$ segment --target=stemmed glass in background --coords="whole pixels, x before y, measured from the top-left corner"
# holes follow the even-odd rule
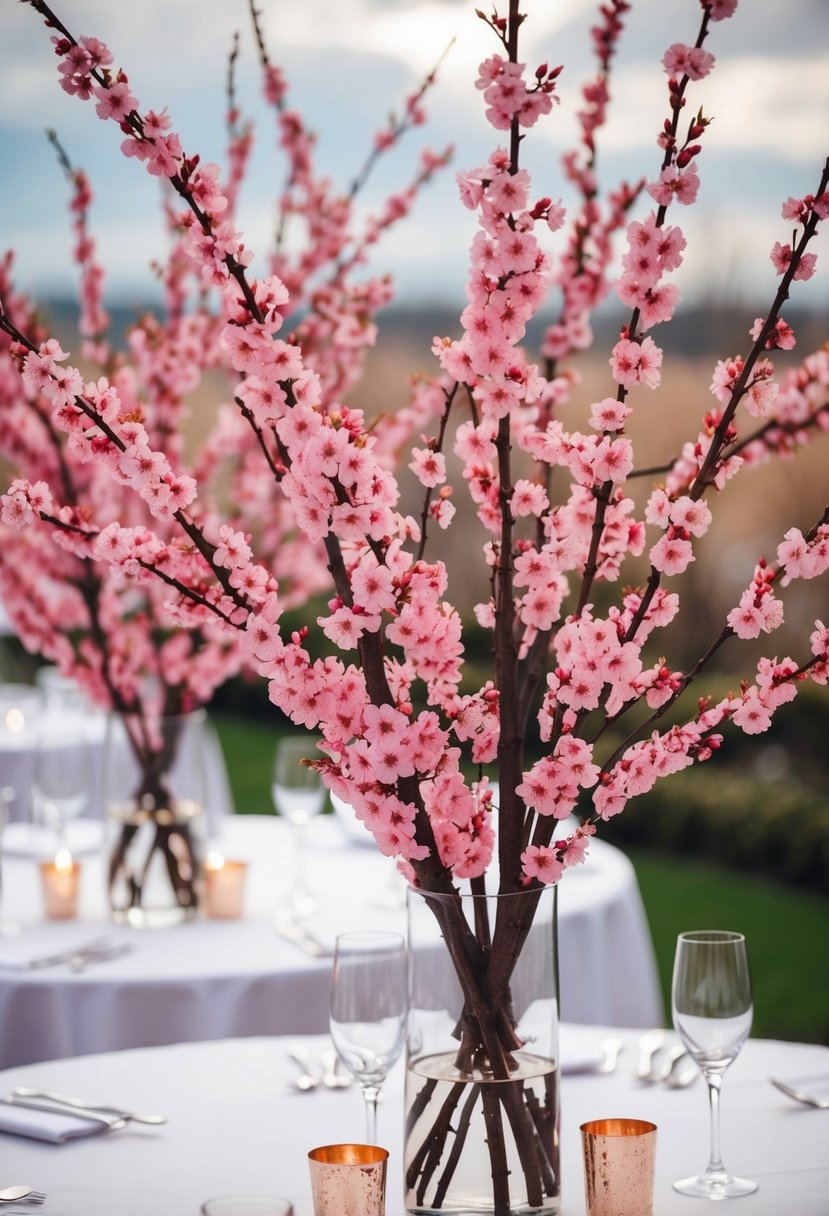
[[[359,1083],[365,1101],[368,1144],[377,1144],[377,1109],[381,1087],[390,1068],[401,1053],[404,1040],[407,1006],[407,974],[405,941],[399,934],[381,931],[361,931],[341,934],[336,938],[331,987],[329,1027],[334,1046],[344,1065]]]
[[[9,786],[0,786],[0,938],[15,936],[20,930],[20,926],[15,922],[4,917],[2,896],[3,892],[2,884],[3,852],[3,835],[9,812],[9,808],[14,798],[14,788]]]
[[[309,915],[316,909],[316,902],[308,890],[305,869],[305,829],[310,820],[322,810],[327,793],[318,772],[307,764],[307,760],[318,760],[322,757],[313,736],[290,736],[278,741],[274,757],[272,776],[272,798],[275,809],[292,824],[296,848],[293,884],[289,897],[290,908],[299,915]]]
[[[688,1051],[699,1067],[708,1085],[711,1127],[710,1162],[703,1174],[674,1182],[674,1189],[686,1195],[716,1199],[732,1198],[753,1193],[757,1188],[756,1182],[728,1175],[721,1158],[719,1128],[719,1099],[723,1076],[740,1051],[750,1032],[753,1013],[751,982],[744,935],[731,931],[706,930],[681,933],[677,939],[672,988],[672,1009],[674,1026]]]
[[[66,847],[67,821],[78,817],[87,809],[93,780],[91,750],[82,722],[61,721],[60,725],[50,723],[47,730],[48,718],[44,718],[35,755],[32,794],[35,819],[55,831],[58,849]]]

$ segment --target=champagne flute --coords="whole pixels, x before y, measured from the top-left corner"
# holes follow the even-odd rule
[[[298,916],[310,915],[316,910],[316,902],[308,890],[305,866],[305,829],[312,818],[322,810],[326,796],[326,791],[318,772],[307,763],[312,760],[319,760],[321,755],[315,736],[289,736],[279,741],[274,755],[271,790],[274,808],[292,824],[295,843],[295,862],[292,888],[289,897],[289,905]]]
[[[403,1046],[407,1008],[407,974],[405,941],[399,934],[381,931],[344,932],[336,937],[332,977],[329,1024],[332,1040],[338,1055],[347,1069],[359,1083],[365,1103],[367,1143],[377,1144],[377,1108],[382,1085],[391,1066],[399,1056]]]
[[[753,1013],[751,982],[744,935],[731,931],[705,930],[682,933],[677,939],[672,988],[672,1007],[674,1027],[706,1080],[709,1094],[711,1143],[709,1164],[703,1174],[674,1182],[674,1189],[683,1194],[719,1200],[750,1194],[757,1190],[757,1182],[729,1175],[723,1164],[720,1151],[719,1118],[720,1091],[724,1074],[739,1053],[750,1032]]]

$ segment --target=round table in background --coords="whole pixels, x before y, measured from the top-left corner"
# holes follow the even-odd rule
[[[226,816],[211,843],[228,858],[249,862],[245,918],[225,921],[202,918],[173,928],[141,931],[112,924],[107,920],[102,855],[90,852],[83,857],[78,920],[37,924],[42,914],[36,862],[30,858],[7,856],[3,866],[5,914],[32,926],[16,939],[0,943],[0,1066],[108,1050],[247,1035],[325,1032],[332,947],[337,932],[377,926],[406,933],[404,889],[392,862],[379,853],[366,833],[364,844],[333,815],[322,816],[307,827],[308,879],[320,909],[306,924],[328,953],[316,958],[275,931],[274,912],[290,888],[294,851],[290,825],[273,816]],[[662,1025],[663,1011],[650,935],[633,868],[621,851],[594,839],[586,863],[569,872],[559,888],[559,929],[562,1017],[573,1022],[625,1025]],[[72,947],[104,934],[135,947],[127,954],[74,973],[65,965],[30,972],[11,965],[16,960]]]

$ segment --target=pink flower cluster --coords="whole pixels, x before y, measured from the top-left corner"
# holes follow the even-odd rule
[[[123,127],[125,153],[168,178],[187,208],[174,221],[185,230],[165,279],[173,306],[170,326],[139,325],[131,335],[130,362],[86,381],[49,337],[0,312],[9,343],[0,366],[0,389],[10,398],[21,390],[29,409],[5,435],[15,461],[31,456],[43,418],[53,418],[67,454],[95,486],[65,503],[56,478],[57,454],[13,482],[0,507],[4,524],[55,542],[61,561],[91,562],[112,572],[99,579],[107,615],[116,596],[164,587],[165,661],[183,682],[189,657],[183,630],[218,639],[268,681],[270,699],[296,724],[321,734],[319,771],[412,880],[439,890],[484,873],[498,844],[505,888],[555,881],[583,858],[596,826],[663,778],[713,755],[728,723],[756,734],[805,678],[827,683],[829,630],[816,621],[807,659],[763,658],[735,696],[699,702],[688,718],[661,732],[655,726],[724,642],[767,634],[783,621],[782,588],[829,570],[829,520],[785,533],[774,568],[760,560],[751,583],[698,667],[680,671],[659,652],[660,638],[679,615],[679,595],[663,583],[685,572],[712,521],[711,498],[743,467],[788,451],[828,425],[829,356],[812,356],[778,386],[766,349],[790,349],[794,338],[779,314],[791,283],[813,272],[807,246],[826,211],[827,173],[813,196],[785,204],[800,233],[772,256],[784,279],[766,318],[755,324],[751,351],[718,362],[710,387],[717,404],[640,507],[627,488],[636,471],[628,425],[640,387],[659,388],[663,353],[646,331],[672,318],[679,292],[665,277],[681,267],[686,238],[665,219],[671,204],[694,202],[703,111],[679,134],[687,88],[715,66],[700,44],[709,26],[734,12],[736,0],[703,0],[700,35],[665,52],[669,112],[657,141],[663,160],[648,190],[658,209],[629,220],[639,187],[625,186],[600,208],[594,155],[609,96],[609,66],[627,3],[610,0],[594,38],[600,73],[583,95],[582,148],[564,167],[582,197],[564,255],[556,267],[543,242],[564,223],[563,208],[547,194],[537,195],[517,156],[527,131],[553,108],[558,70],[539,67],[530,83],[503,18],[485,18],[507,51],[483,62],[478,80],[491,125],[511,138],[482,164],[457,175],[462,204],[477,214],[460,336],[434,338],[439,375],[418,382],[407,410],[374,424],[343,395],[355,384],[389,285],[353,277],[380,233],[408,211],[416,192],[445,158],[427,155],[415,180],[358,233],[348,198],[314,170],[313,138],[285,103],[285,81],[264,61],[266,98],[275,106],[289,173],[280,211],[285,222],[305,224],[308,241],[280,247],[268,273],[256,280],[217,168],[185,155],[165,113],[140,115],[126,78],[99,43],[58,41],[63,83]],[[470,688],[464,666],[463,622],[449,597],[449,570],[425,555],[429,527],[451,525],[450,449],[485,533],[484,556],[491,592],[475,613],[491,633],[495,675]],[[554,361],[591,341],[590,314],[606,291],[613,234],[625,224],[627,239],[617,291],[631,312],[609,357],[614,393],[589,403],[585,431],[566,427],[558,411],[569,399],[576,375],[555,372]],[[190,475],[180,440],[182,398],[208,366],[231,372],[234,394]],[[318,585],[310,570],[329,570],[328,601],[315,620],[327,646],[311,647],[309,623],[289,635],[280,622],[290,598],[294,557],[302,589]],[[540,367],[521,344],[545,302],[552,282],[562,289],[563,307],[546,335]],[[424,490],[420,519],[405,514],[392,456],[406,446],[404,461]],[[208,493],[227,456],[235,463],[229,513]],[[188,289],[218,294],[216,315],[185,309]],[[124,664],[133,636],[121,620],[107,662]],[[532,716],[544,745],[540,757],[525,758],[522,738]],[[605,746],[605,727],[628,714],[632,729],[622,744]],[[639,579],[647,553],[645,581],[611,594],[628,562]],[[560,841],[553,829],[575,810],[588,820]],[[486,772],[498,765],[498,815]],[[420,121],[419,94],[407,110],[409,126]],[[97,479],[116,485],[108,498]]]
[[[559,100],[555,92],[556,80],[562,68],[548,69],[546,64],[536,70],[534,83],[528,87],[525,78],[526,64],[507,60],[496,54],[483,62],[480,66],[476,87],[481,90],[488,107],[485,116],[496,130],[510,131],[514,120],[523,128],[530,128],[544,115],[549,114],[555,102]]]

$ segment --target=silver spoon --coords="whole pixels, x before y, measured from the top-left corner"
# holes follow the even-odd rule
[[[45,1100],[52,1104],[81,1112],[85,1111],[111,1115],[116,1118],[148,1125],[159,1125],[167,1122],[167,1117],[160,1115],[142,1115],[122,1110],[121,1108],[65,1095],[53,1091],[39,1090],[26,1087],[16,1087],[13,1092],[15,1096]]]
[[[662,1048],[665,1038],[665,1032],[661,1029],[655,1029],[647,1032],[639,1038],[639,1058],[636,1075],[639,1080],[646,1083],[657,1082],[660,1078],[660,1072],[655,1065],[655,1057]]]
[[[619,1054],[623,1047],[622,1040],[617,1038],[607,1038],[601,1042],[602,1059],[595,1071],[602,1074],[608,1074],[614,1072],[616,1068]]]
[[[288,1055],[301,1069],[300,1075],[293,1083],[295,1088],[303,1092],[308,1092],[317,1088],[320,1083],[319,1078],[310,1073],[308,1056],[303,1049],[297,1047],[289,1049]]]
[[[829,1109],[829,1100],[823,1099],[800,1090],[796,1089],[782,1081],[771,1076],[769,1079],[774,1086],[789,1097],[806,1105],[819,1109]]]
[[[688,1053],[685,1048],[680,1045],[672,1050],[670,1057],[670,1062],[662,1075],[662,1079],[670,1090],[682,1090],[693,1083],[701,1074],[697,1065],[688,1057]]]
[[[321,1053],[321,1060],[323,1071],[323,1084],[328,1088],[335,1089],[349,1087],[352,1083],[352,1076],[338,1072],[339,1058],[335,1050],[329,1048]]]
[[[45,1193],[36,1190],[36,1189],[26,1185],[13,1185],[0,1190],[0,1202],[14,1202],[22,1200],[36,1204],[40,1204],[44,1202],[46,1198]]]

